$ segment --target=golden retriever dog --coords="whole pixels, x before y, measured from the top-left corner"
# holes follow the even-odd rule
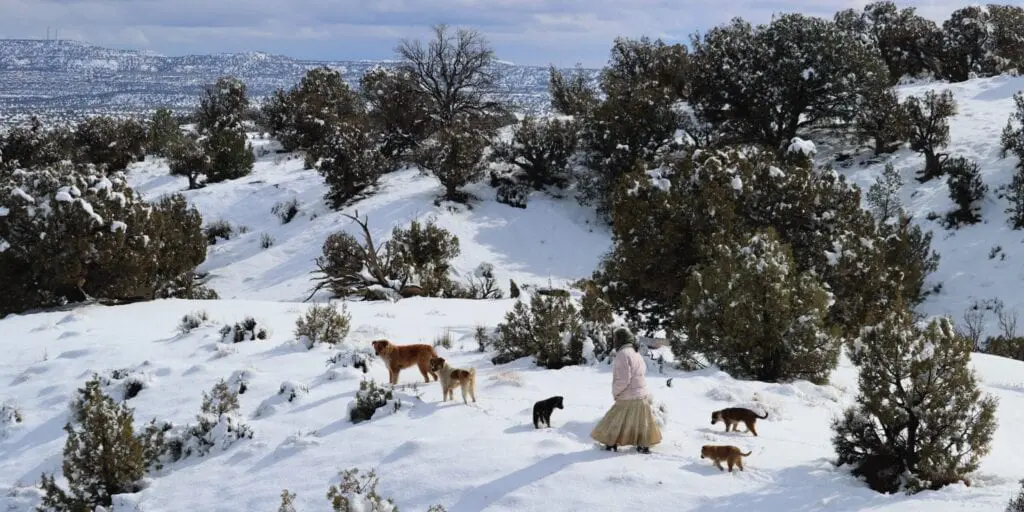
[[[416,365],[427,383],[431,382],[430,378],[431,374],[436,382],[438,375],[430,369],[430,360],[437,355],[432,345],[424,344],[396,345],[385,339],[372,341],[375,354],[383,360],[389,371],[389,383],[397,386],[400,370]]]
[[[717,468],[724,471],[721,462],[726,461],[730,472],[732,472],[734,466],[738,467],[742,472],[744,469],[742,458],[748,456],[753,452],[742,453],[738,447],[730,445],[703,445],[701,449],[701,459],[708,458],[712,460]]]
[[[468,404],[466,397],[468,392],[475,404],[477,400],[475,394],[476,375],[475,368],[466,369],[452,368],[443,357],[433,357],[430,361],[430,369],[440,375],[440,382],[442,387],[443,397],[443,401],[447,401],[450,397],[454,401],[454,390],[457,384],[461,389],[462,395],[464,402]]]

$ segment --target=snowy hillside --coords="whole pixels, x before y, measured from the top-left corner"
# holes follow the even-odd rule
[[[424,385],[414,368],[402,371],[401,384],[421,383],[396,392],[402,407],[380,409],[371,421],[353,425],[346,414],[363,378],[385,381],[388,373],[380,361],[373,361],[368,372],[326,364],[334,351],[320,345],[309,351],[294,339],[295,320],[309,307],[310,275],[324,239],[337,229],[356,233],[353,223],[324,204],[322,179],[297,159],[271,153],[259,158],[252,176],[184,193],[209,223],[222,220],[232,224],[236,234],[211,246],[203,270],[222,301],[169,300],[114,307],[93,306],[0,319],[0,402],[19,412],[22,422],[0,420],[0,510],[29,510],[38,500],[39,475],[60,469],[70,398],[92,373],[128,369],[111,390],[131,379],[143,382],[141,393],[128,400],[139,423],[155,418],[181,424],[195,420],[204,393],[219,379],[244,378],[247,390],[240,396],[241,413],[255,435],[207,456],[175,462],[152,476],[147,489],[115,501],[115,511],[275,511],[282,488],[295,493],[297,511],[329,510],[325,494],[343,469],[377,470],[380,491],[404,511],[423,511],[438,503],[451,512],[588,510],[723,511],[1001,511],[1024,475],[1017,425],[1024,420],[1024,363],[981,354],[972,358],[984,390],[1000,400],[992,449],[971,482],[911,496],[877,494],[832,464],[829,421],[853,400],[857,373],[845,358],[827,386],[737,381],[714,369],[687,373],[648,363],[648,385],[667,412],[663,441],[650,456],[599,451],[588,434],[611,404],[609,367],[601,365],[542,370],[523,360],[495,367],[472,337],[477,326],[495,327],[515,302],[413,298],[397,302],[347,303],[353,326],[345,345],[365,352],[373,339],[429,343],[450,331],[453,347],[437,350],[456,366],[477,368],[478,404],[442,403],[439,384]],[[943,286],[920,307],[926,313],[959,315],[975,300],[1000,298],[1012,309],[1024,309],[1024,273],[1016,269],[1024,236],[1005,225],[1005,203],[992,192],[1010,179],[1014,161],[998,159],[998,141],[1017,90],[1024,89],[1024,78],[999,77],[958,84],[919,84],[900,87],[902,96],[949,87],[960,104],[948,152],[977,159],[990,192],[982,211],[984,223],[951,232],[924,217],[953,209],[943,178],[921,185],[912,178],[924,160],[905,149],[890,157],[905,179],[903,202],[918,222],[935,233],[932,245],[943,258],[930,283]],[[433,205],[441,187],[434,178],[406,169],[383,177],[375,194],[346,210],[368,216],[375,239],[384,240],[393,226],[432,216],[459,237],[462,252],[454,263],[461,274],[489,262],[506,293],[509,277],[521,284],[562,286],[591,272],[610,245],[608,230],[570,197],[556,199],[534,192],[525,211],[496,203],[486,183],[469,188],[483,199],[470,210],[453,211]],[[130,168],[132,185],[149,199],[185,189],[186,178],[170,177],[162,160],[151,159]],[[744,405],[769,414],[758,423],[759,438],[709,425],[712,410]],[[704,443],[734,444],[752,452],[742,473],[721,473],[698,453]],[[248,316],[270,328],[267,340],[221,344],[218,328]],[[566,409],[554,411],[551,429],[535,431],[530,423],[532,403],[554,395],[564,396]],[[885,162],[856,163],[838,170],[866,189],[881,172]],[[182,315],[204,309],[211,321],[185,335],[176,331]],[[296,198],[301,213],[285,225],[272,213],[273,205]],[[988,258],[995,245],[1007,256]]]

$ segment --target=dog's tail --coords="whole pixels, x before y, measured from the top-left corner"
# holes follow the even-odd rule
[[[745,457],[751,455],[752,453],[752,451],[748,451],[750,452],[744,453],[740,452],[741,455]]]
[[[766,411],[763,416],[756,415],[756,412],[755,415],[756,416],[761,419],[766,419],[768,417],[768,413]]]

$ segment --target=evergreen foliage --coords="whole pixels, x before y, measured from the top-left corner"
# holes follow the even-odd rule
[[[909,140],[911,149],[925,156],[925,168],[919,175],[918,180],[923,183],[942,175],[943,171],[942,165],[948,155],[940,152],[950,141],[948,118],[957,114],[957,106],[951,91],[945,90],[938,95],[933,91],[926,92],[923,97],[912,96],[906,99],[903,105],[908,117],[909,129]]]
[[[952,322],[946,318],[934,319],[925,328],[917,324],[911,311],[898,303],[879,324],[863,330],[849,357],[859,368],[857,403],[833,422],[833,442],[840,464],[852,465],[854,474],[865,477],[870,487],[876,491],[890,493],[904,488],[909,492],[938,488],[958,481],[977,468],[981,458],[987,453],[996,425],[996,399],[982,395],[969,362],[972,348],[970,340],[956,334]]]

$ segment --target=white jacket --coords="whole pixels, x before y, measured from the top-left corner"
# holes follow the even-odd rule
[[[625,346],[618,351],[613,364],[613,372],[612,393],[615,400],[629,400],[647,398],[649,394],[645,382],[646,364],[641,355],[631,346]]]

